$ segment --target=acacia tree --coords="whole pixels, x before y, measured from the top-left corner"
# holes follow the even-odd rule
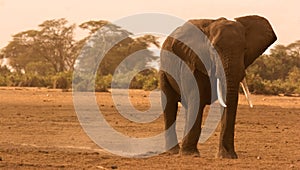
[[[45,61],[35,50],[34,46],[36,45],[36,40],[38,33],[38,31],[34,30],[27,30],[29,31],[24,31],[13,35],[13,39],[2,51],[2,56],[8,58],[10,62],[10,65],[18,72],[22,72],[20,71],[25,70],[26,65],[30,63],[31,62]]]
[[[57,73],[71,70],[78,50],[78,43],[74,39],[74,32],[75,24],[69,25],[66,19],[59,19],[57,20],[50,20],[46,21],[39,25],[40,30],[30,30],[26,31],[13,35],[13,40],[3,49],[4,56],[10,60],[10,65],[19,72],[23,71],[27,72],[30,68],[32,71],[32,67],[26,67],[29,65],[40,63],[40,64],[51,68],[48,68],[53,71],[54,74]],[[42,67],[35,67],[37,68],[43,68]]]
[[[144,68],[146,64],[155,58],[150,50],[147,48],[152,44],[159,46],[159,41],[158,43],[157,37],[151,35],[147,35],[136,37],[132,37],[132,33],[131,33],[124,29],[107,21],[99,20],[101,21],[90,21],[80,24],[79,27],[83,29],[88,31],[89,34],[86,38],[85,44],[82,49],[82,50],[75,64],[82,67],[77,69],[81,71],[79,72],[84,72],[85,78],[80,76],[75,79],[81,82],[83,78],[89,81],[83,82],[84,87],[89,86],[89,82],[92,80],[96,70],[91,69],[98,67],[96,84],[102,84],[98,90],[105,91],[110,84],[111,76],[115,71],[117,67],[121,67],[117,75],[120,80],[128,79],[128,74],[133,73],[134,75],[134,70],[141,70],[138,68]],[[135,55],[135,57],[130,59],[125,65],[120,66],[120,64],[125,58],[139,50],[143,50],[143,52]],[[100,62],[99,66],[95,65]],[[98,57],[101,55],[103,58]],[[111,44],[115,42],[119,43]],[[105,50],[107,53],[104,54]],[[101,58],[101,62],[99,61]]]
[[[73,67],[75,58],[77,53],[76,42],[74,39],[74,34],[75,24],[69,25],[66,19],[59,19],[57,20],[50,20],[46,21],[39,25],[41,29],[38,34],[37,43],[35,51],[36,51],[47,61],[52,65],[56,73],[67,71],[71,70]]]
[[[107,21],[99,20],[101,21],[90,21],[83,23],[78,26],[82,28],[89,31],[89,35],[87,38],[89,40],[84,47],[82,51],[83,56],[92,59],[87,61],[91,64],[98,63],[97,58],[98,55],[101,55],[101,52],[108,51],[104,56],[99,67],[98,72],[100,75],[104,75],[113,74],[117,66],[127,57],[135,52],[140,50],[144,50],[144,52],[139,54],[137,58],[132,59],[128,65],[124,66],[122,71],[125,72],[132,69],[144,66],[149,62],[154,59],[153,53],[147,49],[152,44],[159,46],[158,38],[152,35],[146,35],[135,38],[133,38],[131,33],[124,29]],[[116,44],[111,44],[116,41],[119,43]],[[94,59],[96,61],[90,61]]]
[[[39,86],[65,87],[57,84],[58,80],[63,79],[61,78],[67,75],[67,79],[70,79],[71,75],[69,72],[73,70],[74,61],[78,54],[79,48],[80,50],[81,41],[74,41],[74,34],[75,24],[69,24],[66,19],[62,18],[63,19],[48,20],[39,25],[38,30],[27,30],[13,35],[13,40],[5,47],[1,51],[1,56],[9,59],[9,63],[12,67],[23,80],[20,80],[17,84],[25,86],[33,86],[36,84]],[[32,83],[32,81],[37,82],[37,83]]]

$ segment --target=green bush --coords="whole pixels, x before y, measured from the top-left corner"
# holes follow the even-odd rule
[[[147,78],[143,84],[143,88],[144,90],[148,90],[150,91],[156,89],[158,86],[158,81],[157,77],[147,77]]]
[[[8,77],[11,73],[9,69],[5,66],[1,67],[0,65],[0,86],[7,86],[8,84]]]
[[[145,70],[136,75],[131,82],[130,87],[130,88],[135,89],[152,90],[156,89],[158,86],[158,74],[157,70],[152,69],[148,69],[146,70]]]
[[[0,75],[0,86],[7,86],[7,81],[5,76]]]
[[[95,91],[100,92],[107,92],[111,85],[112,80],[112,76],[113,75],[109,74],[105,76],[97,76],[95,86]]]
[[[52,88],[67,89],[71,88],[72,80],[72,72],[61,72],[59,73],[58,73],[52,77],[52,83],[53,81]]]
[[[125,73],[121,73],[114,75],[115,87],[120,88],[127,88],[129,82],[130,84],[129,85],[130,90],[131,89],[137,89],[152,90],[157,88],[158,86],[158,75],[157,70],[152,69],[148,69],[143,71],[142,71],[135,75],[133,75],[137,72],[135,71]],[[133,78],[130,82],[127,81],[129,81],[129,77],[133,77]]]
[[[7,86],[22,86],[23,80],[23,76],[21,74],[14,72],[10,73],[12,74],[7,75],[7,80],[6,78],[7,82]]]

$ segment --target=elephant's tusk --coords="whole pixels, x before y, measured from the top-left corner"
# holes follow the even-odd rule
[[[246,81],[245,77],[242,81],[243,82],[240,82],[242,88],[245,94],[247,100],[250,107],[251,108],[253,108],[253,106],[252,102],[250,98],[250,94]]]
[[[221,84],[219,79],[217,79],[217,92],[218,100],[221,106],[226,107],[228,106],[226,105],[223,99],[222,90]]]

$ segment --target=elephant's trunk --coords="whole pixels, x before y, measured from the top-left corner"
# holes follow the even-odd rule
[[[225,62],[223,62],[226,78],[226,103],[227,107],[225,108],[224,109],[223,114],[221,120],[221,129],[220,136],[219,151],[220,157],[222,157],[227,154],[228,154],[234,157],[231,158],[236,158],[236,154],[234,150],[234,134],[236,115],[237,108],[238,102],[238,94],[240,82],[243,78],[245,74],[243,68],[243,66],[239,63],[243,61],[241,61],[236,58],[234,58],[235,60],[231,59],[233,60],[228,59],[231,57],[225,57]],[[239,56],[242,54],[236,55],[238,54],[229,54],[224,56]]]
[[[234,153],[234,155],[236,155],[234,149],[234,131],[236,115],[238,100],[238,94],[239,82],[233,83],[229,83],[227,80],[227,89],[226,102],[227,106],[224,110],[221,121],[221,127],[219,149],[219,154],[226,153]]]

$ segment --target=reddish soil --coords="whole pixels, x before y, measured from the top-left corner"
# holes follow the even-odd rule
[[[174,155],[163,154],[147,158],[126,158],[108,153],[95,144],[86,134],[80,125],[73,107],[72,93],[55,90],[32,88],[0,88],[0,169],[300,169],[300,97],[290,97],[252,95],[254,108],[248,108],[244,95],[241,95],[238,110],[235,139],[236,149],[239,159],[234,160],[214,158],[218,147],[219,128],[204,144],[197,144],[201,153],[200,157]],[[108,122],[118,131],[129,136],[143,137],[158,134],[163,130],[163,119],[160,118],[150,124],[140,124],[131,122],[121,117],[116,110],[109,93],[97,93],[99,106]],[[149,107],[148,92],[136,90],[130,92],[132,102],[139,110],[145,110]]]

